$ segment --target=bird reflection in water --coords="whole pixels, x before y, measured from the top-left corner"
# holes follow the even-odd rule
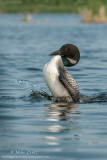
[[[80,113],[78,110],[77,112],[78,104],[74,103],[53,103],[51,104],[45,104],[45,106],[47,106],[49,110],[47,111],[50,111],[48,115],[49,117],[56,121],[58,120],[59,121],[72,121],[72,116],[73,118],[75,113],[75,115]]]
[[[45,107],[48,107],[48,109],[46,109],[47,113],[46,116],[46,120],[49,124],[47,128],[47,124],[44,129],[45,133],[47,133],[47,135],[43,138],[47,139],[47,143],[50,145],[57,145],[62,142],[63,143],[73,143],[79,141],[78,132],[79,134],[79,129],[78,120],[80,112],[78,110],[78,104],[71,103],[65,104],[67,103],[54,103],[50,104],[45,104]]]

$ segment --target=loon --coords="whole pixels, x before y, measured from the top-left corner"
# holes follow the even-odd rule
[[[49,89],[54,97],[58,100],[58,99],[62,100],[66,100],[72,102],[79,102],[79,88],[76,82],[72,76],[70,74],[65,68],[64,66],[68,67],[73,66],[77,64],[80,58],[80,54],[79,50],[75,45],[71,44],[64,44],[59,50],[54,52],[49,55],[54,56],[49,63],[45,64],[44,68],[43,69],[44,78]]]

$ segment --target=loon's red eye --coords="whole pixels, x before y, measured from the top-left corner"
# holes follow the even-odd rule
[[[65,48],[65,52],[69,51],[68,50],[68,48]]]

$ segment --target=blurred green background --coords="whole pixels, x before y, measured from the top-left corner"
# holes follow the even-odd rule
[[[85,22],[105,23],[106,22],[107,24],[107,0],[0,0],[0,13],[37,13],[74,13],[72,14],[78,13],[82,15],[82,21]]]
[[[86,8],[92,10],[93,14],[97,14],[99,9],[101,6],[105,6],[106,12],[107,10],[107,0],[0,0],[0,13],[29,13],[27,12],[34,13],[79,13],[80,10],[84,8]]]

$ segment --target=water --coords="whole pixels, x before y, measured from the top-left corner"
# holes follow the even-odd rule
[[[102,160],[107,159],[107,24],[85,24],[81,22],[81,16],[77,15],[47,15],[41,15],[37,14],[32,16],[32,22],[28,23],[23,21],[26,15],[0,15],[0,159],[42,159],[59,160],[57,159],[68,160],[76,160],[91,159]],[[44,81],[42,70],[45,63],[46,63],[52,58],[47,55],[54,51],[62,47],[60,46],[67,43],[72,43],[79,47],[81,58],[77,66],[69,68],[68,69],[78,83],[80,90],[80,98],[81,102],[78,104],[68,103],[70,104],[62,103],[55,103],[53,98]]]

